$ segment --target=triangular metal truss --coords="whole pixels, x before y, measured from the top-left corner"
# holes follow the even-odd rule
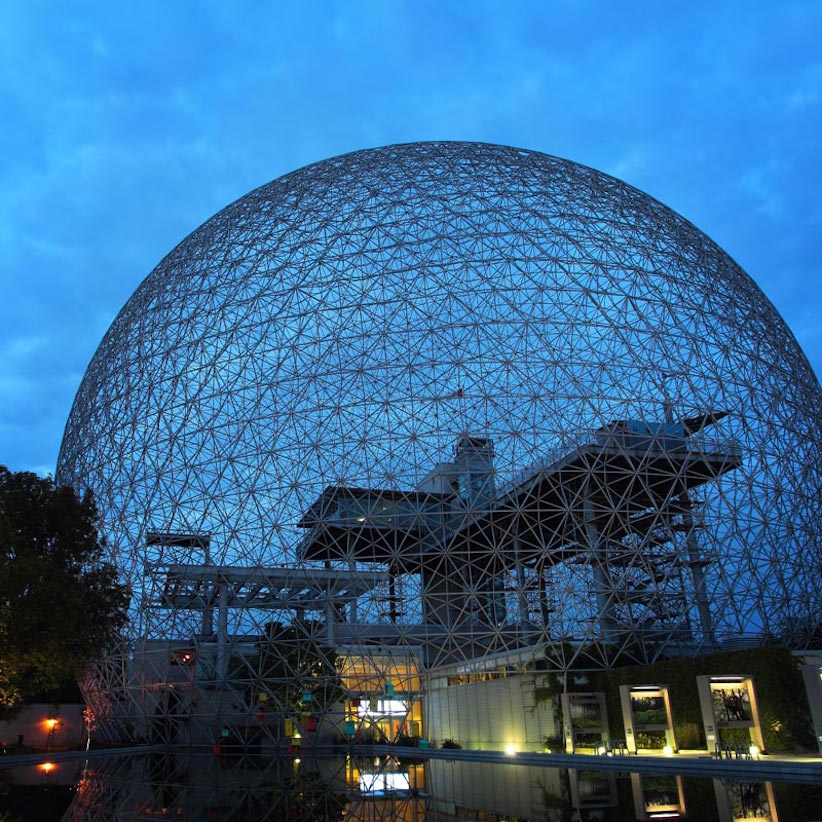
[[[457,143],[425,143],[360,152],[309,166],[262,187],[220,212],[167,256],[125,305],[95,354],[72,409],[58,463],[58,480],[94,491],[114,558],[135,592],[130,637],[91,668],[86,688],[101,721],[122,736],[177,742],[216,735],[275,745],[311,734],[307,726],[328,721],[343,735],[412,735],[426,676],[486,657],[519,659],[524,649],[540,648],[542,666],[564,673],[777,637],[800,649],[820,639],[822,548],[822,397],[818,382],[783,321],[749,277],[715,244],[675,213],[625,183],[567,161],[505,147]]]

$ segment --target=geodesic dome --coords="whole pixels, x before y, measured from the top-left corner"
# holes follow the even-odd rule
[[[460,143],[422,143],[355,152],[297,170],[242,197],[191,234],[146,278],[113,322],[88,368],[69,417],[58,463],[58,481],[94,490],[116,562],[135,588],[134,635],[185,634],[185,617],[151,621],[145,570],[158,563],[315,567],[366,578],[347,621],[398,626],[429,626],[462,639],[466,655],[541,642],[677,643],[691,647],[736,635],[772,633],[807,642],[821,610],[820,387],[790,331],[753,281],[713,242],[672,210],[617,179],[565,160],[508,147]],[[150,534],[209,535],[209,556],[197,540],[159,541]],[[233,615],[235,632],[255,616]]]

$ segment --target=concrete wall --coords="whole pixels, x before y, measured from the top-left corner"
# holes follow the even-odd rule
[[[808,653],[800,657],[802,663],[802,671],[816,742],[821,754],[822,752],[822,654]]]
[[[48,704],[33,704],[24,707],[17,716],[10,720],[0,722],[0,742],[15,746],[21,734],[23,746],[46,750],[47,744],[50,749],[77,747],[85,743],[85,732],[83,718],[84,704],[72,704],[56,706]],[[50,738],[49,729],[45,721],[49,718],[56,718],[58,721]]]
[[[512,743],[517,750],[542,751],[544,737],[560,734],[560,729],[555,726],[551,701],[545,701],[536,706],[534,697],[535,677],[532,673],[469,684],[448,686],[445,678],[431,679],[424,700],[423,732],[432,743],[441,744],[444,739],[453,739],[466,749],[484,749],[505,751]]]

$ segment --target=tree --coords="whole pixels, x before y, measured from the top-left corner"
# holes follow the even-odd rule
[[[0,465],[0,718],[36,695],[58,688],[68,679],[80,676],[87,661],[113,640],[126,623],[129,589],[118,582],[115,568],[104,560],[106,545],[99,529],[99,516],[90,492],[80,499],[73,489],[26,472],[15,473]]]
[[[285,626],[278,622],[269,623],[265,628],[265,635],[258,643],[258,654],[245,663],[251,682],[252,698],[264,696],[267,710],[278,713],[285,717],[294,717],[306,712],[323,714],[345,697],[340,675],[337,669],[335,650],[326,644],[321,623],[304,619]]]

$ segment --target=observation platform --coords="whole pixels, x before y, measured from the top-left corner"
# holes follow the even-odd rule
[[[377,571],[350,573],[344,571],[273,566],[228,566],[171,564],[150,567],[147,572],[160,577],[161,583],[154,592],[152,606],[162,608],[201,610],[212,607],[276,610],[296,609],[321,610],[331,602],[339,605],[351,602],[389,579],[387,573]]]
[[[300,561],[351,561],[387,564],[399,573],[414,573],[446,552],[476,562],[492,556],[503,563],[543,561],[557,563],[591,549],[591,529],[613,541],[633,533],[646,537],[653,528],[690,515],[689,492],[741,466],[742,460],[738,450],[726,444],[710,446],[687,439],[692,430],[685,425],[658,424],[656,428],[637,430],[627,422],[616,422],[595,432],[582,444],[555,455],[526,471],[487,501],[464,502],[458,495],[331,486],[324,491],[297,524],[308,531],[296,549]]]

